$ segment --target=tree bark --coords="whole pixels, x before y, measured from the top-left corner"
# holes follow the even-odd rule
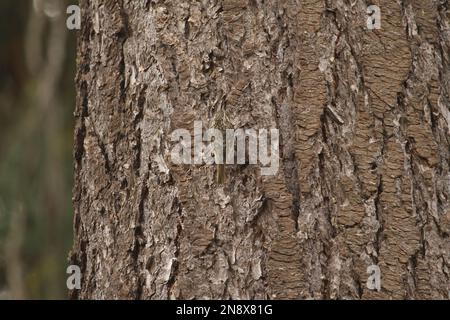
[[[445,0],[373,0],[302,0],[264,1],[260,0],[164,1],[85,1],[80,1],[83,17],[79,35],[75,143],[75,183],[73,191],[75,243],[69,261],[82,267],[82,288],[71,292],[72,298],[173,299],[448,299],[450,290],[450,221],[449,122],[450,44],[449,3]],[[179,127],[192,130],[194,121],[201,120],[208,129],[218,111],[218,105],[222,105],[233,128],[278,128],[280,132],[280,169],[275,176],[262,176],[256,165],[226,165],[223,185],[215,180],[216,167],[205,165],[177,166],[170,161],[171,132]],[[368,30],[366,7],[373,3],[381,8],[381,30]],[[381,272],[381,291],[367,289],[368,266],[378,265]]]

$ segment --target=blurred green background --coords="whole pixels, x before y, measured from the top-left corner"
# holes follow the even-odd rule
[[[72,114],[75,102],[74,80],[75,66],[75,42],[76,32],[66,29],[66,9],[69,4],[77,4],[77,1],[51,0],[0,0],[0,195],[0,299],[65,299],[67,295],[66,280],[67,256],[72,243],[72,209],[71,200],[73,123]]]

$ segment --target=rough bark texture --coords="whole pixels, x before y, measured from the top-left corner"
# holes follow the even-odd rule
[[[309,0],[113,1],[81,1],[83,17],[79,36],[75,144],[74,228],[76,240],[69,260],[83,269],[82,290],[70,292],[73,298],[178,299],[204,298],[235,299],[348,299],[449,299],[450,286],[450,221],[449,122],[450,45],[449,4],[447,0],[351,0]],[[194,120],[201,120],[209,128],[220,105],[224,108],[233,128],[280,128],[280,169],[276,176],[261,176],[259,167],[252,165],[226,165],[224,184],[216,185],[214,166],[174,166],[170,160],[170,133],[177,128],[192,129]],[[381,30],[366,29],[366,5],[377,4],[381,9]],[[367,267],[376,263],[381,269],[381,292],[366,289]]]

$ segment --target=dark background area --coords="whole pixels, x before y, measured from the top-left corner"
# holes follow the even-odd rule
[[[49,0],[1,0],[0,5],[0,192],[0,299],[63,299],[67,297],[66,278],[67,258],[72,242],[72,209],[71,200],[73,121],[72,116],[75,100],[74,80],[75,66],[75,32],[66,28],[66,9],[69,4],[77,4],[77,1]]]

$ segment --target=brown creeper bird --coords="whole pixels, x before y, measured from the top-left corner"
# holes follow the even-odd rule
[[[222,105],[217,111],[213,118],[212,123],[212,127],[219,130],[222,134],[223,139],[225,137],[226,129],[231,129],[231,123],[227,117],[225,108]],[[223,143],[219,144],[215,144],[215,148],[222,148],[221,153],[219,149],[215,151],[215,154],[219,154],[223,155],[221,163],[216,163],[216,183],[221,186],[225,181],[225,162],[226,162],[225,158],[226,152],[225,148],[226,144],[222,138]]]

